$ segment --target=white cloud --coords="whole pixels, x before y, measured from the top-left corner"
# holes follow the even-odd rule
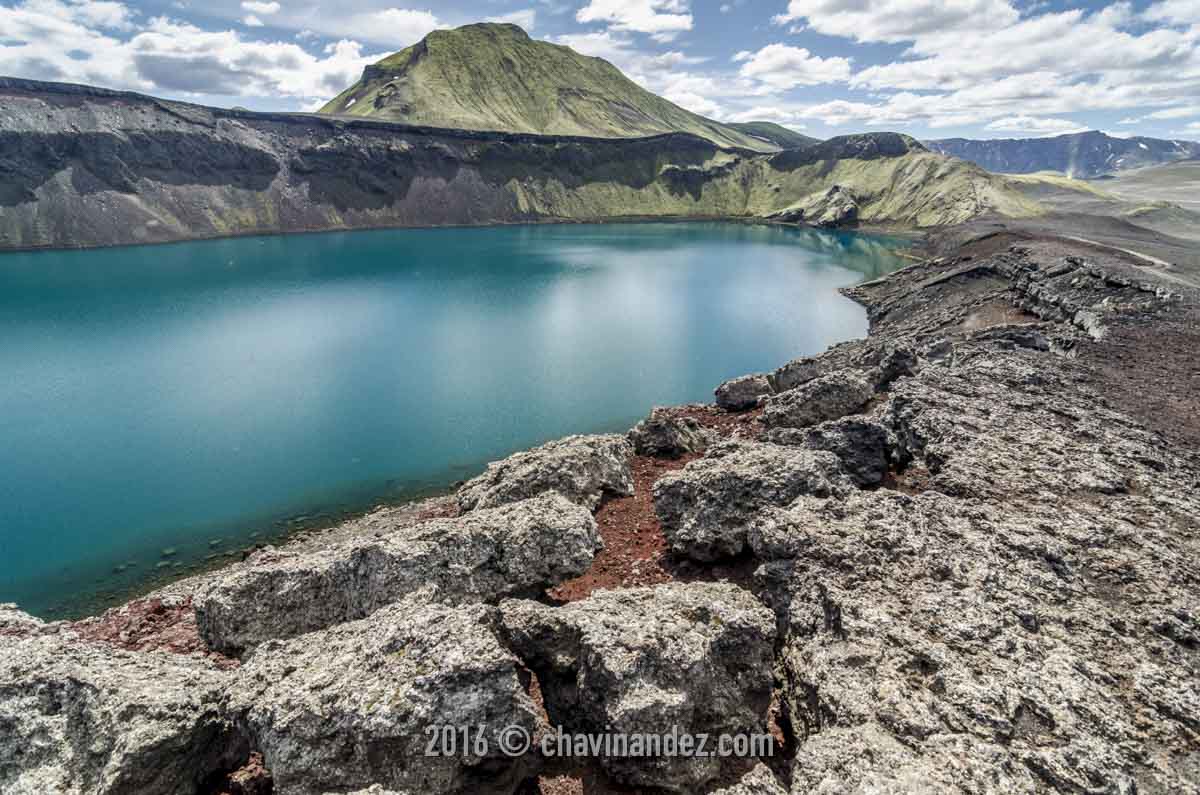
[[[261,19],[254,15],[247,15],[243,20],[243,24],[249,27],[262,27],[264,24]]]
[[[720,114],[721,106],[717,103],[696,93],[688,92],[672,92],[665,95],[666,99],[685,109],[704,116],[714,117]]]
[[[1181,107],[1168,108],[1152,112],[1141,116],[1125,118],[1118,122],[1123,125],[1129,125],[1143,123],[1147,121],[1168,120],[1195,117],[1200,117],[1200,106],[1187,106]]]
[[[989,123],[984,128],[989,131],[1018,133],[1029,136],[1049,136],[1086,131],[1088,128],[1071,121],[1062,119],[1025,116],[1013,116],[999,119]]]
[[[850,38],[865,42],[884,42],[895,43],[914,40],[929,34],[945,35],[964,30],[996,29],[1015,22],[1019,16],[1018,12],[1004,0],[874,0],[868,3],[861,0],[790,0],[786,12],[775,17],[773,21],[782,25],[803,20],[815,31],[829,35]]]
[[[536,9],[525,9],[487,18],[486,21],[491,22],[514,24],[528,32],[534,29],[536,22]]]
[[[1146,10],[1145,15],[1148,19],[1180,25],[1187,25],[1200,24],[1200,4],[1194,0],[1165,0],[1152,5]]]
[[[787,90],[797,86],[805,86],[846,81],[850,76],[850,60],[840,57],[822,58],[814,55],[806,49],[771,43],[752,55],[743,51],[735,56],[735,60],[744,62],[738,73],[743,77],[760,82],[776,90]]]
[[[279,2],[262,2],[259,0],[244,0],[241,4],[242,9],[256,15],[270,15],[278,13],[282,7]]]
[[[653,34],[657,40],[668,40],[681,32],[691,30],[694,23],[687,0],[590,0],[589,4],[577,11],[576,20],[581,23],[604,23],[614,30]]]
[[[330,27],[336,27],[338,34],[342,35],[368,38],[376,42],[390,42],[398,49],[414,44],[432,31],[444,26],[432,11],[424,10],[413,10],[393,7],[378,11],[354,14],[349,15],[343,23],[334,22]]]
[[[270,97],[289,97],[308,102],[331,97],[355,80],[366,65],[385,57],[386,53],[364,54],[362,44],[344,39],[328,46],[321,55],[313,55],[294,42],[248,41],[237,30],[209,31],[161,17],[149,20],[140,31],[125,41],[96,28],[95,13],[82,10],[79,4],[52,0],[27,0],[12,7],[0,7],[0,29],[5,32],[5,43],[0,44],[0,73],[40,79],[64,80],[174,95]],[[132,16],[110,13],[106,25]]]

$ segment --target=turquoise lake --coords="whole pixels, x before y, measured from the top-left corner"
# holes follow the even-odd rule
[[[867,332],[866,313],[836,290],[896,268],[901,241],[868,235],[716,223],[686,223],[397,230],[249,238],[103,250],[0,255],[0,599],[46,617],[94,611],[159,578],[181,575],[215,556],[376,505],[442,489],[481,470],[485,462],[564,434],[625,430],[656,405],[712,400],[712,389],[725,378],[766,369]]]

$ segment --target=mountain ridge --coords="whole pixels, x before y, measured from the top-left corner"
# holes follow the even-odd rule
[[[673,132],[689,132],[721,145],[765,151],[781,148],[773,142],[688,111],[642,88],[606,60],[579,54],[568,47],[533,39],[516,24],[480,23],[430,33],[424,39],[364,69],[363,77],[321,108],[320,114],[383,119],[434,127],[616,138],[636,137]]]
[[[1200,143],[1181,140],[1169,140],[1144,137],[1118,138],[1099,131],[1088,131],[1044,138],[986,140],[959,138],[925,140],[924,144],[933,151],[971,161],[995,173],[1035,173],[1041,171],[1055,171],[1077,178],[1091,178],[1139,167],[1200,157]]]

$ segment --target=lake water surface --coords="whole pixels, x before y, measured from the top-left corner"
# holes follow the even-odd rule
[[[895,268],[898,241],[858,234],[706,223],[378,231],[238,239],[89,251],[0,255],[0,597],[47,617],[92,609],[156,577],[180,574],[211,556],[277,537],[295,526],[432,490],[477,473],[487,461],[568,433],[625,430],[656,405],[711,400],[712,388],[728,377],[765,369],[866,332],[865,312],[836,290]]]

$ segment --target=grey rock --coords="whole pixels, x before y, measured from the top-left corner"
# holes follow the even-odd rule
[[[579,504],[595,510],[604,494],[628,496],[633,494],[634,487],[628,460],[632,453],[632,447],[624,437],[617,435],[568,436],[528,451],[519,452],[500,461],[489,464],[485,473],[469,481],[459,489],[457,497],[460,508],[464,512],[503,505],[554,491]]]
[[[767,428],[791,427],[802,428],[861,411],[874,395],[873,386],[859,375],[848,371],[838,371],[820,377],[800,386],[769,398],[761,420]]]
[[[250,751],[219,707],[228,675],[203,659],[164,653],[134,653],[83,640],[69,632],[18,637],[0,634],[0,790],[8,795],[44,795],[51,792],[72,795],[185,795],[198,792],[207,776],[236,765]]]
[[[764,433],[764,441],[776,444],[804,446],[814,450],[823,450],[834,453],[840,461],[843,468],[857,486],[861,488],[875,487],[882,484],[890,468],[891,436],[887,427],[873,420],[854,418],[841,418],[806,429],[780,428]]]
[[[451,603],[497,600],[501,597],[531,595],[585,572],[602,544],[591,512],[554,493],[452,519],[438,519],[399,528],[376,539],[353,541],[317,551],[301,552],[268,549],[235,566],[218,573],[198,589],[194,601],[200,633],[214,650],[238,654],[270,639],[287,638],[365,616],[421,588],[430,587],[437,599]]]
[[[788,795],[786,791],[772,771],[764,764],[758,763],[742,776],[736,784],[711,791],[708,795]]]
[[[532,735],[539,727],[538,711],[518,678],[518,660],[502,646],[490,628],[494,609],[479,605],[453,607],[431,603],[417,595],[383,608],[368,618],[290,640],[268,642],[243,666],[229,691],[228,708],[261,752],[280,792],[304,794],[359,789],[377,785],[383,790],[419,793],[511,793],[530,770],[526,757],[507,758],[501,751],[499,732],[512,725]],[[470,742],[445,755],[426,756],[432,727],[470,727]],[[474,744],[477,732],[486,742],[486,747]]]
[[[809,382],[826,373],[828,365],[824,357],[804,357],[791,361],[777,369],[769,377],[771,386],[774,392],[784,392]]]
[[[716,434],[704,428],[694,418],[673,416],[669,410],[655,407],[647,419],[643,420],[629,432],[629,439],[636,454],[656,457],[677,458],[686,453],[703,452],[716,438]]]
[[[672,551],[696,560],[707,562],[738,556],[745,548],[747,527],[758,511],[766,507],[786,505],[802,494],[826,495],[843,492],[852,486],[833,453],[763,443],[734,441],[717,444],[701,459],[691,462],[681,470],[664,475],[652,488],[655,510]]]
[[[807,223],[824,228],[832,228],[855,225],[858,221],[859,209],[855,196],[850,190],[842,186],[833,185],[823,193],[808,197],[804,203],[804,219]]]
[[[52,634],[58,630],[54,624],[47,624],[41,620],[20,610],[15,604],[4,603],[0,605],[0,638],[47,634]]]
[[[915,375],[919,367],[919,359],[915,351],[905,346],[886,345],[880,353],[880,357],[877,365],[870,374],[873,386],[877,390],[884,388],[901,377],[909,377]]]
[[[679,733],[764,733],[771,692],[775,626],[772,614],[749,593],[733,585],[721,583],[674,583],[648,588],[597,591],[587,599],[556,608],[529,601],[507,601],[501,604],[503,630],[509,643],[537,675],[551,721],[574,732],[670,734],[675,727]],[[650,786],[693,793],[716,775],[720,767],[716,758],[601,758],[601,765],[617,780],[635,786]]]
[[[718,386],[715,391],[715,401],[718,407],[731,411],[741,411],[753,408],[759,405],[762,399],[772,394],[773,390],[770,382],[767,376],[762,374],[755,374],[738,377],[727,381]]]

